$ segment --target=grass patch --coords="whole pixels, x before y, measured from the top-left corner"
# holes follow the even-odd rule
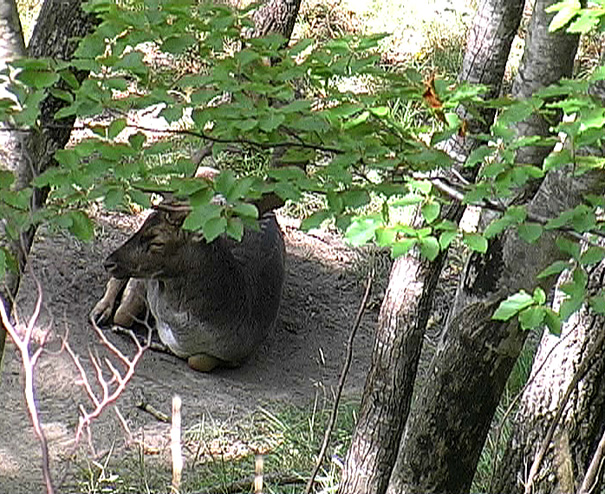
[[[183,439],[183,452],[186,457],[181,494],[210,492],[218,494],[232,492],[233,486],[250,482],[250,486],[242,488],[243,493],[251,489],[257,455],[263,455],[264,493],[300,493],[312,472],[330,414],[330,404],[317,401],[306,408],[287,404],[273,403],[260,408],[243,419],[216,420],[209,417],[185,431]],[[119,454],[113,450],[100,460],[88,460],[80,465],[76,492],[93,494],[107,492],[114,494],[139,493],[161,493],[169,491],[171,476],[170,466],[163,455],[148,455],[142,445]],[[351,435],[357,418],[358,402],[345,401],[340,404],[338,418],[323,467],[317,477],[318,489],[324,492],[334,492],[337,488],[345,455],[350,445]]]

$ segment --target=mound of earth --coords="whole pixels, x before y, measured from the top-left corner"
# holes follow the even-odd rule
[[[193,372],[182,360],[170,355],[149,350],[143,356],[132,379],[115,405],[122,419],[110,407],[92,424],[90,437],[82,440],[75,455],[73,441],[81,405],[91,411],[92,405],[79,382],[78,370],[62,343],[64,337],[87,371],[92,387],[100,394],[89,355],[108,356],[87,318],[88,312],[102,295],[107,277],[102,267],[103,258],[132,233],[142,219],[116,215],[99,217],[99,232],[94,243],[86,245],[64,234],[39,233],[31,255],[31,270],[23,281],[18,300],[19,327],[24,328],[34,308],[37,296],[36,278],[42,287],[43,308],[33,336],[39,340],[45,332],[50,331],[45,350],[36,369],[36,398],[49,444],[53,477],[69,486],[74,463],[66,461],[68,457],[92,456],[117,445],[123,445],[134,436],[142,437],[147,451],[168,451],[169,426],[136,406],[143,401],[170,415],[171,398],[178,394],[183,400],[183,429],[209,418],[245,417],[264,403],[279,401],[304,406],[310,405],[319,393],[331,401],[332,389],[336,387],[344,358],[347,340],[364,291],[363,262],[360,254],[346,246],[337,235],[322,231],[310,235],[300,232],[293,221],[280,217],[280,223],[285,234],[287,251],[287,276],[282,304],[276,328],[256,354],[241,368],[217,370],[209,374]],[[7,346],[0,388],[1,401],[0,442],[0,492],[26,493],[43,491],[39,447],[24,404],[22,363],[11,341]],[[376,292],[365,314],[355,341],[355,353],[344,391],[350,395],[360,395],[368,368],[381,294]],[[132,355],[137,348],[128,339],[108,331],[106,336],[125,353]],[[113,355],[114,366],[123,369]]]

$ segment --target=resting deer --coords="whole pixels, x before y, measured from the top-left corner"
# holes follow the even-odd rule
[[[234,367],[240,365],[262,342],[275,322],[280,302],[284,275],[285,250],[282,234],[273,213],[264,214],[259,221],[260,230],[245,229],[241,243],[224,235],[209,243],[199,234],[188,232],[180,228],[187,213],[161,208],[151,214],[137,232],[106,259],[105,268],[112,277],[103,298],[90,313],[95,322],[101,323],[109,321],[118,294],[128,281],[121,303],[113,317],[116,324],[129,326],[144,306],[141,288],[146,292],[147,305],[155,320],[160,339],[176,355],[187,360],[191,368],[207,372],[218,366]]]

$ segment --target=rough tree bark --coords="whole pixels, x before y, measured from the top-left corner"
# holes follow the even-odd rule
[[[25,54],[25,44],[15,1],[5,1],[0,4],[0,70],[6,69],[9,62]],[[6,125],[0,123],[0,170],[9,171],[16,176],[18,170],[23,170],[26,166],[25,159],[22,149],[22,135],[17,132],[9,132],[5,130]],[[17,275],[9,272],[6,276],[4,286],[0,286],[0,303],[13,298],[16,293],[19,279]],[[0,244],[10,252],[16,259],[18,250],[18,246],[7,241],[4,231],[4,225],[0,222]],[[0,325],[0,365],[3,357],[6,337],[6,331],[3,325]],[[0,87],[0,98],[10,97],[7,85],[3,83]],[[6,307],[10,309],[10,303]]]
[[[605,354],[602,341],[605,318],[591,313],[585,307],[564,324],[561,337],[546,333],[543,337],[532,368],[531,384],[523,394],[511,436],[504,456],[495,476],[494,492],[523,492],[528,472],[552,422],[562,398],[575,375],[581,367],[588,365],[589,370],[576,387],[555,430],[552,443],[533,482],[532,493],[577,492],[605,428],[605,388],[602,383],[605,378]],[[605,272],[604,263],[592,277],[589,289],[595,293],[602,288],[602,278]],[[592,486],[592,492],[598,492],[598,477]]]
[[[290,39],[300,7],[301,0],[269,0],[256,10],[253,15],[253,20],[255,25],[254,36],[259,37],[272,33],[280,34],[288,40]]]
[[[49,57],[64,60],[70,59],[77,46],[78,38],[88,33],[95,23],[94,18],[80,10],[81,0],[46,0],[42,7],[26,53],[33,57]],[[54,114],[66,103],[50,95],[41,104],[40,131],[26,134],[10,133],[17,140],[18,147],[13,149],[14,159],[11,171],[16,175],[15,187],[20,188],[26,187],[33,177],[41,173],[49,167],[55,165],[54,152],[64,147],[69,138],[74,119],[66,119],[61,122],[66,128],[55,128]],[[20,241],[12,243],[11,250],[18,264],[19,272],[8,274],[0,289],[0,302],[11,311],[35,232],[34,227],[22,233]],[[47,191],[43,189],[35,189],[33,195],[31,207],[33,211],[40,208],[46,199]],[[3,347],[6,332],[4,326],[0,330],[0,341]],[[15,2],[10,1],[1,3],[3,9],[9,9]],[[19,35],[23,44],[22,37],[19,24]],[[4,41],[4,32],[0,31],[1,37]],[[5,29],[6,25],[1,25],[0,29]],[[79,74],[82,79],[86,74]]]
[[[339,492],[343,493],[385,493],[395,461],[401,437],[409,411],[423,338],[436,284],[444,264],[445,253],[430,264],[414,253],[397,259],[393,265],[385,298],[382,305],[375,340],[371,366],[365,385],[359,417],[347,457]],[[512,42],[519,26],[524,0],[484,0],[479,7],[469,37],[460,79],[489,86],[489,96],[494,97],[499,95],[506,64]],[[452,141],[447,149],[462,163],[476,143],[469,138]],[[486,111],[483,116],[484,122],[474,119],[462,109],[460,114],[469,121],[471,132],[485,132],[493,120],[494,112]],[[453,221],[458,221],[464,209],[462,205],[452,205],[445,215]]]
[[[605,375],[605,354],[603,347],[605,317],[588,312],[588,307],[584,307],[564,324],[560,338],[547,332],[543,337],[533,364],[529,384],[522,397],[514,422],[512,432],[503,457],[494,476],[494,489],[498,492],[522,492],[528,481],[529,471],[559,409],[562,398],[570,387],[574,390],[554,431],[553,439],[533,480],[531,492],[540,493],[571,492],[599,492],[603,481],[602,468],[598,469],[594,478],[586,479],[587,471],[605,430],[605,389],[602,385]],[[595,295],[602,289],[605,276],[605,263],[602,262],[590,275],[587,290],[589,294]],[[591,87],[590,93],[605,103],[605,82],[599,81]],[[588,150],[593,155],[605,156],[605,147]],[[582,377],[584,367],[589,369]],[[581,491],[583,482],[587,490]]]
[[[531,246],[525,244],[510,230],[493,239],[485,255],[473,254],[468,261],[459,286],[455,304],[449,318],[445,333],[429,369],[423,393],[410,416],[387,493],[461,493],[469,490],[490,423],[507,379],[522,347],[526,333],[519,330],[516,322],[497,322],[490,319],[501,300],[523,288],[531,293],[536,286],[535,275],[561,255],[549,234]],[[521,67],[514,85],[515,96],[527,96],[544,85],[570,75],[578,38],[548,33],[549,16],[543,11],[552,1],[538,0],[535,5],[528,39]],[[577,204],[586,190],[602,190],[597,177],[585,177],[585,181],[570,181],[560,173],[551,173],[542,184],[531,184],[528,193],[520,198],[532,213],[548,217]],[[516,156],[519,162],[540,164],[550,148],[526,148]],[[548,130],[541,119],[533,118],[518,128],[521,135],[546,135]],[[553,280],[544,280],[545,288],[552,286]]]

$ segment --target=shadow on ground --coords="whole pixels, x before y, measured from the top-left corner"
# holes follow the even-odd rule
[[[136,406],[142,400],[169,415],[172,396],[179,395],[183,401],[183,429],[205,420],[223,420],[244,417],[264,404],[278,402],[308,406],[319,396],[329,404],[343,363],[347,339],[363,293],[363,263],[359,253],[350,249],[334,234],[322,232],[306,236],[283,217],[280,222],[285,233],[288,256],[283,302],[275,329],[257,353],[241,368],[204,374],[191,371],[183,360],[150,350],[144,356],[134,377],[116,404],[132,435],[143,439],[146,451],[162,454],[168,453],[168,426]],[[55,479],[64,481],[73,493],[74,462],[66,461],[73,452],[73,440],[80,405],[90,408],[90,403],[77,384],[78,372],[66,352],[61,351],[61,337],[65,335],[90,372],[88,353],[102,354],[100,342],[87,321],[87,313],[102,294],[107,277],[102,268],[102,259],[131,233],[138,221],[122,217],[105,217],[99,221],[100,231],[95,244],[83,244],[65,235],[39,234],[32,253],[32,268],[43,287],[44,309],[38,328],[53,330],[47,352],[41,359],[36,376],[38,404],[49,442]],[[42,491],[39,448],[24,407],[21,364],[12,342],[7,348],[0,390],[2,398],[0,406],[0,492],[26,493]],[[356,396],[361,393],[370,359],[373,332],[382,294],[376,293],[363,319],[355,344],[354,358],[345,389],[346,395]],[[92,425],[90,444],[83,440],[75,458],[89,457],[113,447],[118,453],[129,437],[111,407]],[[30,275],[20,290],[18,305],[22,319],[30,315],[37,293]],[[117,335],[110,334],[125,352],[134,352],[134,345]]]

